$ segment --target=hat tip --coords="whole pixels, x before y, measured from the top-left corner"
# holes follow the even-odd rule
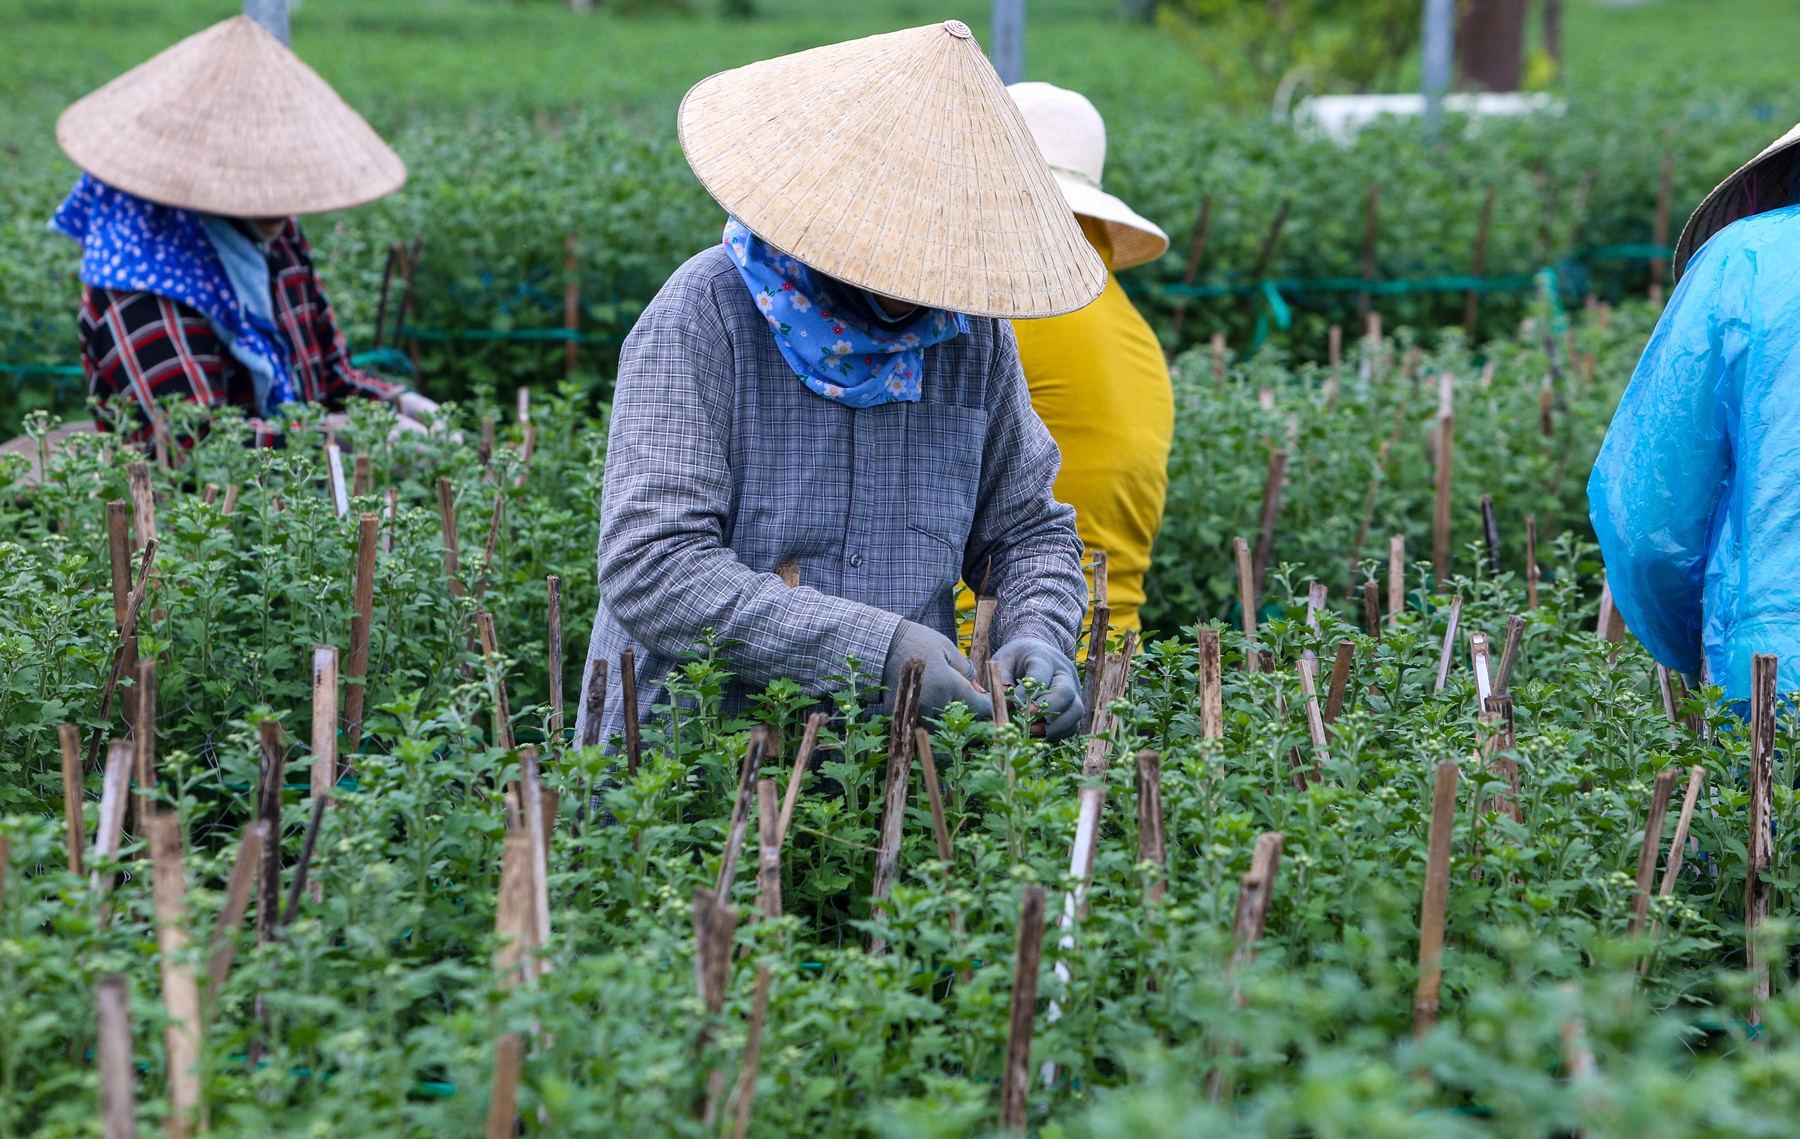
[[[943,24],[944,29],[952,36],[961,39],[971,39],[972,31],[966,23],[956,19],[946,19]]]

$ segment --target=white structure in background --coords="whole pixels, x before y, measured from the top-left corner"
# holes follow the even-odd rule
[[[1413,119],[1424,115],[1427,101],[1422,93],[1406,94],[1312,96],[1302,100],[1293,112],[1293,124],[1305,134],[1326,138],[1345,146],[1353,143],[1359,130],[1385,117]],[[1443,97],[1443,109],[1447,116],[1467,116],[1469,133],[1474,135],[1484,117],[1536,114],[1561,115],[1566,105],[1547,93],[1453,93]]]

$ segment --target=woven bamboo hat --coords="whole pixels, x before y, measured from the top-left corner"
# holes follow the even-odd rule
[[[276,217],[341,209],[379,199],[402,186],[407,175],[404,163],[351,107],[305,63],[247,16],[226,20],[176,44],[68,107],[57,120],[57,140],[67,155],[86,172],[114,187],[161,204],[236,217]]]
[[[686,93],[677,123],[683,151],[702,184],[725,209],[763,240],[820,272],[898,300],[973,315],[1022,318],[1061,315],[1092,302],[1106,284],[1106,268],[1081,232],[1017,107],[965,25],[953,20],[763,61],[706,78]]]
[[[1679,279],[1691,257],[1715,234],[1738,219],[1795,204],[1800,177],[1800,126],[1796,126],[1719,184],[1701,203],[1687,221],[1677,242],[1672,263],[1675,279]]]
[[[1170,240],[1160,227],[1133,211],[1124,201],[1100,189],[1107,147],[1104,120],[1090,101],[1079,93],[1044,82],[1020,82],[1006,88],[1021,111],[1072,212],[1094,218],[1105,224],[1113,251],[1113,269],[1125,269],[1154,260],[1167,250]]]

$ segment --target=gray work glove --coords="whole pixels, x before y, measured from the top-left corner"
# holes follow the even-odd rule
[[[1085,711],[1074,662],[1053,645],[1036,637],[1016,637],[1005,643],[991,658],[999,665],[1003,683],[1009,688],[1028,676],[1046,686],[1038,711],[1045,721],[1045,735],[1048,740],[1059,740],[1073,734],[1083,718]]]
[[[903,664],[910,659],[921,659],[925,666],[921,684],[920,718],[936,717],[951,703],[961,701],[981,719],[991,719],[992,703],[988,696],[976,690],[972,682],[973,667],[951,639],[924,625],[903,619],[891,642],[883,674],[883,683],[887,690],[886,704],[890,709]]]

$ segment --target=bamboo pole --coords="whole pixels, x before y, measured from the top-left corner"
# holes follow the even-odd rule
[[[306,891],[307,879],[326,807],[331,801],[328,794],[311,799],[309,819],[279,925],[283,927],[290,925],[297,916],[301,897]]]
[[[1697,764],[1689,767],[1689,779],[1658,895],[1665,898],[1671,896],[1685,856],[1685,849],[1694,812],[1704,784],[1705,769]]]
[[[359,750],[362,736],[372,622],[372,606],[377,549],[379,540],[379,520],[376,514],[365,513],[360,516],[353,584],[353,607],[345,700],[345,747],[352,756]]]
[[[1526,519],[1527,539],[1527,566],[1526,575],[1528,599],[1528,609],[1538,609],[1540,573],[1537,556],[1537,534],[1534,514],[1528,514]]]
[[[761,1050],[772,984],[772,972],[767,964],[759,964],[741,1071],[733,1095],[735,1106],[733,1125],[733,1139],[744,1139],[753,1105],[760,1064]],[[758,780],[759,866],[759,907],[764,918],[772,919],[781,917],[781,845],[777,816],[775,780],[770,779]]]
[[[96,1050],[99,1075],[99,1098],[103,1139],[136,1139],[135,1061],[125,979],[119,974],[106,974],[96,984]]]
[[[915,750],[920,760],[926,788],[935,841],[939,858],[945,865],[945,877],[949,875],[950,864],[953,859],[953,849],[944,811],[941,791],[929,732],[924,728],[915,728]]]
[[[473,595],[479,600],[483,598],[491,577],[504,515],[505,498],[503,493],[497,491],[491,514],[490,525],[484,549],[482,569]]]
[[[1441,692],[1446,684],[1453,660],[1459,627],[1462,607],[1462,597],[1458,595],[1453,599],[1447,619],[1433,691],[1435,693]]]
[[[1145,900],[1152,903],[1161,902],[1166,892],[1167,856],[1161,790],[1161,771],[1160,752],[1147,749],[1139,752],[1136,758],[1136,780],[1139,842],[1138,849],[1138,865],[1153,864],[1156,868],[1154,876],[1145,886]]]
[[[221,506],[221,517],[233,514],[240,489],[237,484],[227,484]]]
[[[99,718],[103,723],[91,735],[86,767],[93,768],[105,730],[104,722],[109,720],[118,685],[128,666],[134,669],[137,655],[137,631],[143,603],[147,594],[151,569],[159,543],[152,539],[145,543],[141,554],[137,580],[128,596],[123,617],[117,630],[118,643],[115,649],[111,670],[103,690]],[[135,717],[128,708],[127,722],[135,721]]]
[[[1012,990],[1009,1005],[1009,1029],[1002,1081],[1001,1129],[1023,1135],[1027,1121],[1030,1080],[1029,1064],[1041,958],[1046,896],[1043,886],[1030,885],[1023,889],[1017,931]]]
[[[1404,535],[1392,535],[1389,542],[1388,591],[1388,625],[1393,628],[1404,611],[1405,603],[1405,590],[1406,540]]]
[[[1377,640],[1381,638],[1382,632],[1381,609],[1379,592],[1379,585],[1374,580],[1364,581],[1363,590],[1364,630],[1366,635]]]
[[[1773,654],[1752,654],[1751,732],[1745,908],[1746,966],[1753,978],[1752,1003],[1746,1018],[1754,1028],[1762,1025],[1762,1008],[1770,993],[1769,970],[1756,939],[1761,925],[1769,918],[1772,887],[1766,876],[1772,868],[1772,793],[1777,704],[1778,657]]]
[[[1477,699],[1476,706],[1478,711],[1487,709],[1489,698],[1493,693],[1489,662],[1489,648],[1486,635],[1477,629],[1469,634],[1470,646],[1471,668],[1475,682]]]
[[[1507,617],[1505,642],[1499,665],[1493,682],[1493,695],[1504,695],[1509,692],[1511,676],[1516,665],[1524,631],[1526,626],[1526,620],[1523,616],[1515,614]]]
[[[1253,563],[1253,581],[1254,595],[1259,598],[1265,593],[1266,577],[1273,544],[1288,456],[1285,450],[1278,449],[1270,452],[1261,509],[1258,538]]]
[[[1009,699],[1004,674],[999,662],[990,660],[987,666],[987,691],[991,698],[992,712],[992,723],[996,733],[1008,726],[1010,721]],[[1089,706],[1083,728],[1091,724],[1093,709]]]
[[[511,1032],[502,1034],[496,1039],[494,1055],[494,1074],[485,1127],[485,1139],[514,1139],[518,1126],[517,1088],[522,1074],[524,1043],[520,1033]]]
[[[1319,778],[1319,761],[1329,757],[1329,743],[1318,697],[1315,672],[1317,665],[1316,660],[1301,658],[1296,664],[1304,705],[1304,710],[1309,736],[1315,759],[1310,776],[1311,781]]]
[[[520,750],[520,791],[524,806],[526,836],[529,844],[532,930],[532,945],[540,951],[547,945],[552,934],[547,877],[550,821],[546,819],[537,750],[529,745]],[[546,971],[547,963],[540,953],[534,960],[532,975],[541,975]]]
[[[593,747],[599,744],[605,713],[609,666],[609,661],[602,659],[591,662],[584,699],[585,718],[579,742],[583,748]]]
[[[465,588],[459,579],[460,567],[459,540],[452,484],[448,478],[439,477],[435,483],[439,510],[445,572],[450,594],[454,597],[464,596]]]
[[[148,818],[153,880],[152,885],[164,1005],[170,1023],[164,1031],[171,1112],[164,1135],[177,1139],[188,1135],[196,1122],[201,1087],[198,1066],[203,1035],[198,987],[185,950],[188,944],[186,890],[180,819],[173,813],[158,813]]]
[[[123,499],[106,503],[109,558],[116,627],[123,627],[127,602],[132,587],[131,556],[133,552],[130,529],[131,519],[131,504]]]
[[[622,697],[623,734],[628,777],[635,779],[639,769],[641,744],[635,670],[635,650],[629,647],[621,651],[619,663]]]
[[[1489,771],[1503,779],[1508,787],[1504,793],[1488,801],[1485,808],[1507,816],[1517,823],[1524,823],[1520,799],[1520,771],[1516,759],[1511,755],[1516,745],[1513,730],[1512,697],[1498,694],[1489,699],[1480,721],[1490,729],[1482,744]]]
[[[803,782],[816,747],[820,731],[829,719],[829,712],[817,711],[809,715],[794,763],[780,809],[779,836],[784,845]]]
[[[352,497],[362,497],[373,493],[373,482],[370,456],[365,452],[357,451],[353,456]]]
[[[1279,203],[1275,216],[1260,248],[1254,271],[1249,279],[1253,282],[1263,282],[1267,277],[1292,206],[1292,199],[1284,196]],[[1247,315],[1253,307],[1254,301],[1251,295],[1245,294],[1241,305]]]
[[[1453,476],[1454,446],[1454,389],[1452,376],[1448,372],[1440,374],[1440,409],[1438,417],[1433,534],[1433,574],[1440,587],[1449,578],[1451,553],[1451,495]]]
[[[986,665],[991,656],[991,633],[993,620],[997,609],[997,598],[982,597],[977,600],[972,629],[969,660],[975,676],[980,680],[986,677]]]
[[[706,1018],[696,1038],[695,1051],[696,1060],[703,1056],[710,1041],[712,1025],[723,1011],[729,971],[730,952],[736,925],[736,910],[720,902],[712,892],[701,887],[694,892],[693,919],[696,944],[695,964],[697,985],[704,1005]],[[695,1114],[709,1127],[715,1120],[717,1102],[723,1090],[723,1070],[708,1072],[706,1089],[695,1105]]]
[[[1489,570],[1492,575],[1497,577],[1501,571],[1500,541],[1492,496],[1485,493],[1481,499],[1481,510],[1483,521],[1483,533]]]
[[[924,662],[916,659],[904,661],[891,701],[890,734],[876,864],[872,889],[872,909],[888,899],[897,876],[907,794],[914,760],[914,733],[918,723]],[[886,951],[886,939],[876,934],[871,939],[869,952],[873,957]]]
[[[729,899],[747,829],[750,807],[756,793],[756,779],[768,752],[771,739],[770,729],[763,725],[757,725],[751,731],[740,766],[740,771],[726,840],[724,845],[714,897],[723,900]]]
[[[157,779],[155,750],[157,707],[155,661],[140,659],[137,665],[133,736],[134,748],[134,779],[133,814],[135,831],[140,835],[149,835],[148,822],[156,810],[154,796]]]
[[[1200,711],[1203,739],[1223,739],[1221,637],[1218,629],[1203,625],[1197,629],[1197,676],[1200,700]]]
[[[216,1006],[219,992],[228,976],[237,948],[237,934],[259,875],[263,849],[273,832],[266,821],[258,820],[245,825],[240,834],[236,858],[226,887],[224,903],[214,925],[208,952],[207,1005]]]
[[[113,879],[110,872],[103,878],[95,863],[116,858],[122,846],[131,773],[135,758],[135,750],[129,740],[114,739],[111,743],[103,781],[90,874],[90,888],[101,896],[111,892]]]
[[[547,628],[547,664],[550,693],[550,710],[548,730],[552,746],[560,746],[564,723],[562,600],[560,577],[553,574],[546,576],[548,605]]]
[[[264,719],[258,724],[259,742],[259,777],[256,818],[268,827],[261,849],[256,925],[258,944],[267,943],[276,927],[280,892],[282,823],[281,814],[285,754],[281,743],[279,722]]]
[[[316,799],[329,795],[337,784],[338,679],[338,651],[334,646],[316,645],[313,653],[312,744],[311,795]]]
[[[1419,974],[1414,1001],[1414,1037],[1423,1037],[1435,1026],[1439,1012],[1445,920],[1448,896],[1456,794],[1459,772],[1456,762],[1447,760],[1439,763],[1436,769],[1429,828],[1425,883],[1420,922]]]
[[[132,505],[134,526],[133,551],[140,550],[151,541],[158,538],[155,503],[149,464],[142,461],[135,461],[127,464],[126,470]]]
[[[341,450],[335,442],[326,445],[325,450],[328,472],[328,479],[334,512],[339,518],[349,514],[350,500],[346,485]]]
[[[510,705],[500,661],[492,614],[479,609],[474,616],[482,652],[489,674],[495,709],[495,741],[502,750],[511,751],[515,746],[515,738],[511,722]]]
[[[1241,612],[1241,624],[1246,643],[1243,666],[1245,672],[1258,671],[1252,646],[1257,634],[1257,594],[1251,556],[1247,542],[1241,537],[1235,537],[1234,544],[1237,582]]]
[[[1342,640],[1337,645],[1327,699],[1323,713],[1323,721],[1326,726],[1334,723],[1342,712],[1355,648],[1354,641]]]
[[[1496,194],[1496,188],[1490,184],[1486,189],[1480,213],[1477,232],[1471,258],[1470,277],[1478,279],[1484,274],[1489,235]],[[1480,300],[1480,290],[1471,288],[1465,293],[1464,332],[1466,341],[1473,345],[1475,339]]]
[[[68,869],[71,874],[79,876],[83,873],[83,855],[86,844],[84,809],[84,786],[79,747],[79,729],[73,724],[63,723],[58,730],[62,769],[62,782]]]
[[[1666,816],[1667,805],[1678,773],[1677,769],[1669,768],[1658,773],[1647,810],[1645,829],[1638,862],[1632,916],[1628,925],[1628,936],[1635,937],[1644,931]]]
[[[1186,252],[1181,282],[1184,287],[1190,287],[1196,278],[1209,233],[1212,208],[1212,197],[1208,195],[1203,198]],[[1182,330],[1190,298],[1183,296],[1177,298],[1171,316],[1172,349],[1179,352]]]

